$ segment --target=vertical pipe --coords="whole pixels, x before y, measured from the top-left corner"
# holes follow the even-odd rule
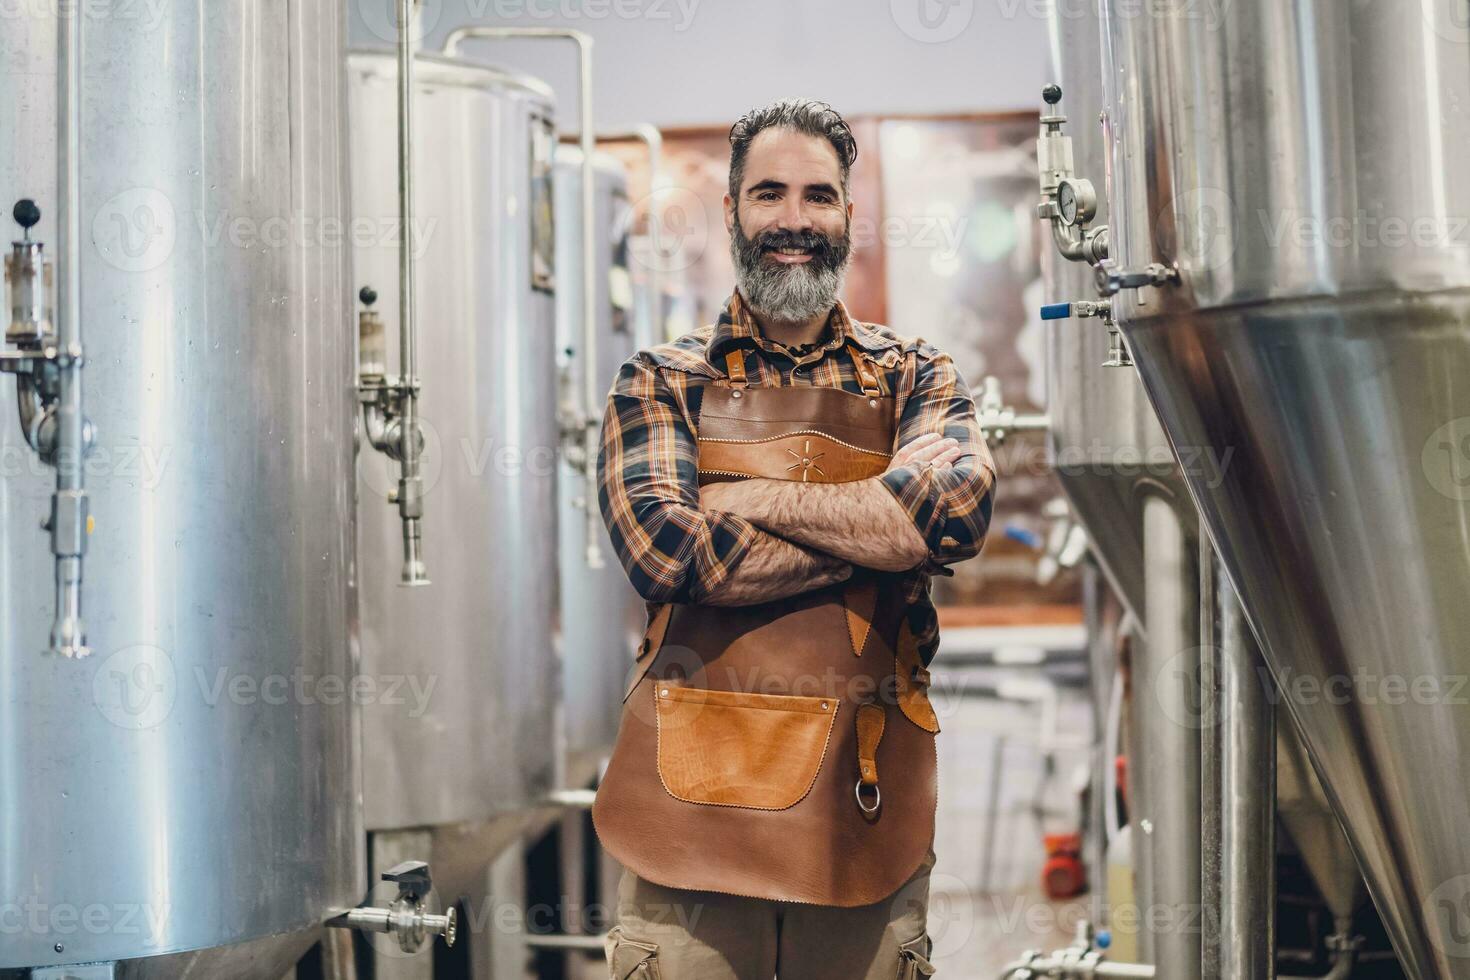
[[[63,6],[58,13],[57,109],[59,130],[57,170],[58,174],[59,298],[56,322],[59,363],[59,391],[56,409],[55,463],[57,474],[49,525],[55,564],[56,611],[50,638],[51,651],[69,657],[84,657],[88,652],[81,614],[82,565],[87,533],[88,507],[82,467],[86,438],[80,375],[83,361],[81,313],[81,254],[79,154],[80,150],[81,10]]]
[[[600,427],[598,423],[604,392],[599,381],[597,368],[598,344],[598,310],[592,270],[597,269],[595,218],[595,165],[596,141],[593,108],[592,43],[590,36],[577,35],[576,40],[579,56],[582,169],[582,229],[584,329],[583,339],[584,365],[583,375],[585,431],[585,470],[588,493],[584,516],[586,565],[591,569],[601,569],[604,565],[600,542],[602,527],[595,483],[596,463],[600,448]]]
[[[1221,779],[1222,751],[1220,670],[1221,660],[1217,597],[1218,582],[1213,547],[1207,533],[1199,534],[1199,579],[1200,791],[1201,910],[1199,918],[1201,933],[1201,974],[1204,980],[1221,980],[1220,950],[1221,858]]]
[[[1090,833],[1087,844],[1087,861],[1089,869],[1090,919],[1095,929],[1107,928],[1107,806],[1109,751],[1106,721],[1116,672],[1110,652],[1111,635],[1106,635],[1102,604],[1105,591],[1100,571],[1095,561],[1090,558],[1083,562],[1083,601],[1087,629],[1092,716],[1092,750],[1088,821]]]
[[[1275,929],[1275,817],[1276,813],[1275,722],[1262,656],[1236,593],[1223,573],[1217,574],[1221,625],[1222,792],[1223,801],[1221,835],[1222,853],[1221,974],[1230,980],[1272,980],[1274,973]]]
[[[1198,673],[1199,611],[1197,556],[1173,501],[1151,494],[1144,504],[1145,595],[1147,630],[1143,669],[1135,672],[1134,683],[1147,689],[1140,694],[1149,715],[1140,765],[1147,769],[1147,811],[1139,822],[1145,828],[1139,847],[1150,852],[1151,893],[1142,920],[1153,949],[1153,963],[1172,980],[1201,980],[1200,900],[1201,896],[1199,677]]]
[[[413,251],[413,162],[412,125],[414,82],[413,20],[416,0],[397,0],[398,33],[398,182],[400,221],[399,269],[400,279],[399,313],[400,381],[403,387],[400,416],[400,475],[398,500],[402,521],[404,552],[402,583],[406,585],[424,584],[427,580],[422,554],[422,490],[418,408],[417,341],[415,265]]]

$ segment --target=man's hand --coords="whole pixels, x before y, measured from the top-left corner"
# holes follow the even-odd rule
[[[937,433],[930,432],[919,436],[902,446],[895,452],[885,473],[891,472],[904,466],[928,464],[937,468],[948,468],[965,453],[958,441],[952,438],[943,438]]]

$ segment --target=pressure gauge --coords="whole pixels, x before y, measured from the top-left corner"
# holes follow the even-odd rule
[[[1062,180],[1057,189],[1057,204],[1062,223],[1069,227],[1085,224],[1095,217],[1097,203],[1095,190],[1090,181],[1080,178]]]

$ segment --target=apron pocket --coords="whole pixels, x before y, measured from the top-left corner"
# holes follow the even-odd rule
[[[840,701],[834,698],[767,695],[697,689],[662,681],[654,686],[658,737],[657,766],[663,785],[672,796],[684,802],[772,810],[788,809],[805,797],[813,785],[826,753]]]

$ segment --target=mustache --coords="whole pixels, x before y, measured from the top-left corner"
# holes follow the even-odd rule
[[[771,229],[760,232],[752,238],[747,237],[737,221],[737,246],[748,262],[754,264],[765,253],[785,248],[800,248],[812,253],[814,266],[818,268],[834,268],[843,264],[850,247],[846,232],[839,241],[816,230],[799,231],[784,229]]]

